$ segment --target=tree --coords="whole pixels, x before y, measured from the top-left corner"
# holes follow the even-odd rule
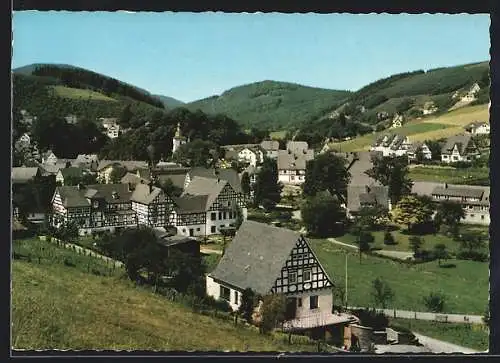
[[[392,245],[396,244],[396,242],[393,235],[390,231],[385,231],[384,236],[384,244],[388,245]]]
[[[174,161],[188,167],[213,167],[215,155],[217,152],[218,146],[211,141],[206,141],[199,139],[194,140],[194,141],[181,145],[176,151],[173,156]]]
[[[412,236],[410,237],[409,238],[409,244],[411,249],[414,254],[415,257],[417,257],[421,251],[421,247],[422,247],[424,242],[423,239],[417,236]]]
[[[73,222],[69,221],[64,223],[63,224],[63,225],[58,228],[56,237],[62,240],[63,241],[71,243],[75,241],[78,237],[79,229],[77,224]]]
[[[388,303],[392,301],[394,297],[394,293],[388,283],[380,278],[377,278],[372,281],[372,289],[371,294],[374,301],[376,305],[382,306],[382,309],[386,309]]]
[[[242,292],[241,297],[241,303],[238,309],[238,313],[249,323],[252,323],[252,317],[256,304],[256,294],[252,289],[248,288]]]
[[[438,313],[443,311],[445,306],[445,296],[439,293],[431,292],[428,296],[424,296],[423,299],[424,304],[430,312]]]
[[[381,226],[387,224],[389,217],[389,213],[388,208],[378,204],[374,206],[364,206],[360,208],[356,217],[356,222],[363,226],[366,229],[370,230],[374,230]]]
[[[282,294],[271,294],[263,297],[263,302],[261,308],[261,320],[259,328],[260,332],[264,334],[270,333],[273,329],[277,327],[279,323],[283,322],[285,320],[286,302],[286,297]]]
[[[423,164],[425,160],[425,156],[424,155],[422,146],[419,146],[416,151],[415,153],[415,157],[417,164]]]
[[[361,230],[359,230],[358,235],[359,255],[360,263],[361,265],[362,257],[362,253],[366,253],[366,252],[370,251],[370,245],[368,245],[374,241],[374,236],[369,232]]]
[[[402,198],[397,204],[392,212],[393,220],[397,223],[406,225],[409,231],[411,231],[412,227],[416,225],[426,223],[430,221],[433,213],[432,204],[429,204],[426,199],[421,198],[413,195],[409,195]]]
[[[339,197],[345,198],[347,191],[347,186],[350,180],[350,174],[347,168],[347,162],[344,157],[331,153],[325,153],[319,155],[314,159],[307,162],[305,180],[303,186],[304,195],[309,196],[314,196],[319,192],[326,190],[328,190],[332,196],[335,195]]]
[[[441,243],[434,246],[434,255],[438,260],[438,265],[441,266],[441,261],[442,259],[446,260],[448,257],[448,252],[445,244],[444,244]]]
[[[243,172],[241,179],[241,184],[242,192],[247,196],[251,195],[250,194],[250,178],[248,172]]]
[[[131,123],[134,116],[134,115],[131,110],[131,105],[127,104],[123,109],[117,121],[119,125],[125,128],[129,127]]]
[[[462,219],[465,218],[465,212],[461,204],[457,202],[453,201],[446,200],[439,203],[437,207],[436,212],[435,221],[446,225],[452,229],[456,233],[459,225]]]
[[[175,185],[170,178],[169,178],[159,185],[162,190],[168,195],[171,196],[178,197],[182,194],[183,190],[181,187]]]
[[[339,201],[336,197],[332,197],[327,191],[322,193],[319,193],[312,197],[307,198],[301,207],[301,214],[302,220],[309,234],[320,237],[326,237],[335,234],[338,230],[339,225],[345,221],[345,210],[341,206]]]
[[[441,159],[441,150],[442,148],[440,142],[435,140],[426,140],[425,143],[428,147],[431,152],[431,159],[436,161],[440,161]]]
[[[117,165],[113,167],[111,172],[110,175],[110,179],[111,183],[116,184],[120,183],[122,178],[124,177],[127,172],[127,170],[125,167],[118,165]]]
[[[278,172],[277,165],[276,161],[268,158],[265,158],[261,168],[256,176],[256,182],[254,188],[254,196],[256,203],[262,203],[265,198],[273,203],[273,206],[279,202],[281,198],[281,193],[283,186],[278,180]]]
[[[404,196],[410,194],[413,182],[408,178],[409,171],[407,158],[403,156],[397,156],[385,157],[376,155],[372,157],[373,167],[365,172],[369,176],[378,181],[384,186],[388,186],[390,199],[393,204],[395,204]]]

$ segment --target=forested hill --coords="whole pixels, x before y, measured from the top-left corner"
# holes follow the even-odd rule
[[[480,88],[474,99],[469,105],[485,104],[489,103],[489,62],[484,62],[429,70],[419,70],[390,76],[372,83],[351,94],[349,98],[341,106],[333,105],[324,109],[298,127],[289,129],[289,137],[294,133],[297,138],[306,140],[314,144],[320,143],[327,137],[337,138],[352,137],[377,130],[382,130],[390,126],[393,118],[396,114],[402,115],[408,121],[424,116],[424,109],[435,108],[434,115],[446,113],[450,108],[459,104],[460,98],[468,92],[476,82]]]
[[[271,81],[268,80],[232,88],[219,96],[214,96],[183,105],[191,110],[199,109],[204,112],[212,114],[221,113],[239,121],[242,126],[248,129],[253,127],[277,130],[301,124],[312,116],[317,114],[322,110],[333,105],[338,105],[346,101],[351,92],[309,87],[291,83]]]

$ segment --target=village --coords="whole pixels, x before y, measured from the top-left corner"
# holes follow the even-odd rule
[[[313,150],[306,141],[290,140],[284,144],[270,138],[255,144],[220,145],[220,151],[209,158],[209,167],[191,166],[174,161],[179,149],[187,149],[192,141],[182,133],[183,125],[178,123],[172,142],[172,158],[164,160],[100,160],[97,154],[82,154],[73,159],[60,158],[50,150],[39,153],[28,132],[20,136],[13,147],[25,153],[30,165],[14,167],[12,171],[13,202],[12,223],[14,240],[37,238],[79,248],[124,264],[133,263],[112,245],[130,238],[145,249],[151,239],[169,256],[180,253],[197,262],[204,256],[213,261],[210,270],[203,273],[201,295],[225,302],[227,311],[262,330],[280,329],[287,334],[305,335],[326,344],[336,351],[416,353],[453,351],[453,347],[420,342],[409,330],[397,330],[379,321],[407,312],[408,307],[391,305],[391,280],[374,280],[372,289],[378,292],[375,302],[357,300],[354,306],[348,296],[347,254],[340,270],[347,269],[342,279],[332,275],[327,256],[332,247],[344,248],[359,256],[359,264],[365,258],[387,259],[410,265],[435,260],[477,259],[483,249],[474,234],[462,232],[462,226],[483,226],[484,231],[490,224],[489,186],[409,180],[405,174],[412,166],[430,164],[449,166],[473,163],[482,156],[476,141],[477,137],[489,137],[489,123],[470,121],[461,134],[452,136],[440,143],[438,157],[428,144],[398,133],[398,125],[393,125],[365,151],[347,152],[331,148],[328,139],[321,150]],[[482,324],[482,317],[459,309],[445,313],[438,297],[437,301],[411,314],[425,316],[423,320]],[[175,280],[173,271],[150,266],[154,262],[148,260],[126,270],[130,277],[160,289],[158,280]],[[407,249],[394,248],[394,224],[408,227],[409,243]],[[454,237],[467,251],[453,252],[447,244],[431,242],[436,233]],[[100,118],[105,135],[111,140],[123,132],[114,119]],[[52,189],[48,205],[34,201],[40,196],[26,191],[36,185]],[[187,274],[176,288],[183,291],[198,277]],[[329,246],[318,254],[316,238],[322,238]],[[383,248],[370,247],[381,232],[384,240]],[[432,250],[423,249],[423,239],[418,235],[425,235],[426,244],[434,245]],[[437,228],[438,232],[426,232],[426,228]],[[36,119],[23,111],[24,118]],[[68,117],[66,122],[76,122],[76,118]],[[371,290],[364,290],[363,295],[370,296]]]

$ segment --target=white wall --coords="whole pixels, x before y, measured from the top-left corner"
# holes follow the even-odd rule
[[[296,318],[302,318],[307,317],[313,314],[322,313],[331,313],[333,304],[332,290],[329,288],[325,289],[312,292],[307,292],[296,295],[287,295],[287,297],[297,297],[302,299],[302,307],[297,306],[296,314]],[[311,310],[310,307],[310,296],[314,296],[314,295],[318,296],[318,308]]]
[[[211,296],[217,300],[220,299],[220,284],[214,281],[210,276],[206,276],[206,295]],[[241,292],[239,292],[235,290],[230,288],[230,299],[229,303],[231,307],[234,311],[238,309],[241,303]],[[238,304],[235,304],[235,294],[238,293]]]
[[[286,171],[278,171],[278,180],[283,183],[285,184],[289,184],[298,185],[303,184],[305,181],[305,174],[299,174],[301,175],[284,173]],[[294,180],[290,180],[292,175],[294,176]]]
[[[235,214],[234,212],[233,214],[233,218],[219,219],[219,212],[217,211],[208,211],[206,215],[206,222],[207,230],[206,234],[208,235],[215,234],[220,234],[220,227],[223,226],[228,227],[228,226],[236,221]],[[211,213],[216,213],[216,220],[211,220]],[[215,226],[216,230],[215,232],[212,232],[212,226]],[[226,217],[228,217],[228,212],[226,212]]]
[[[193,229],[194,234],[192,235],[196,237],[201,236],[205,236],[205,229],[206,225],[204,224],[196,224],[194,225],[185,225],[187,226],[180,225],[176,226],[178,235],[186,236],[189,237],[190,235],[188,230]],[[208,232],[207,230],[207,236],[209,233]]]

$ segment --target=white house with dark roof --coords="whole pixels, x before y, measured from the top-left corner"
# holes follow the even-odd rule
[[[406,155],[412,144],[407,136],[400,135],[396,134],[387,134],[378,138],[371,146],[370,151],[377,151],[381,152],[385,156],[399,156]]]
[[[442,201],[454,201],[461,204],[465,213],[465,218],[461,221],[464,223],[473,224],[490,225],[490,187],[484,186],[460,185],[456,185],[443,183],[429,182],[414,182],[412,188],[412,193],[419,195],[425,195],[431,197],[434,202],[438,203]]]
[[[299,185],[305,183],[305,175],[307,162],[314,159],[314,150],[310,149],[296,148],[278,151],[277,165],[278,171],[278,179],[281,183],[286,184]]]
[[[158,227],[173,226],[175,223],[174,203],[170,196],[163,192],[163,190],[150,184],[150,185],[138,183],[135,187],[130,197],[132,210],[136,212],[138,224],[145,225],[151,227]]]
[[[72,221],[77,223],[79,227],[79,234],[83,235],[98,231],[114,231],[118,228],[137,226],[137,220],[136,213],[132,208],[130,197],[132,193],[125,184],[97,184],[85,186],[81,185],[75,186],[60,186],[56,188],[52,201],[52,224],[56,227],[67,221]]]
[[[58,157],[51,151],[53,150],[48,150],[48,151],[42,154],[42,164],[50,164],[54,165],[57,163],[58,159]]]
[[[195,176],[185,188],[183,194],[178,198],[174,199],[177,206],[176,211],[176,224],[179,234],[193,236],[204,236],[214,234],[220,234],[220,227],[227,227],[235,223],[237,218],[236,209],[237,207],[241,208],[243,219],[247,219],[247,210],[245,200],[241,194],[234,190],[231,183],[227,180]]]
[[[480,157],[480,153],[479,149],[472,138],[471,134],[462,134],[453,136],[447,139],[441,150],[441,162],[446,163],[465,162],[472,161]]]
[[[348,324],[356,319],[349,315],[334,312],[332,291],[335,287],[332,280],[309,245],[307,239],[302,235],[290,230],[252,221],[244,221],[216,268],[206,276],[206,290],[208,295],[218,299],[226,300],[233,310],[237,310],[242,303],[241,299],[243,291],[248,288],[252,289],[257,295],[262,296],[279,293],[285,295],[287,302],[285,329],[307,329],[326,326]]]
[[[367,207],[381,206],[390,211],[392,208],[388,192],[388,187],[379,185],[348,185],[347,190],[347,204],[346,211],[347,217],[351,219],[355,217],[362,207]]]
[[[431,160],[432,158],[432,153],[430,149],[426,143],[422,142],[416,142],[412,144],[411,145],[407,151],[406,155],[407,155],[409,161],[413,161],[417,159],[417,154],[420,150],[422,153],[423,159],[427,160]]]
[[[473,135],[486,135],[490,134],[490,125],[488,122],[474,121],[465,126],[464,129],[468,132]]]
[[[261,147],[264,151],[266,155],[265,156],[272,159],[276,159],[278,156],[279,146],[279,142],[276,140],[263,140],[260,144]]]

